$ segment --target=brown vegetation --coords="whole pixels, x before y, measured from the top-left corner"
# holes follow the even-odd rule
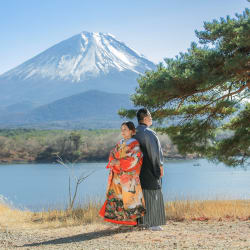
[[[38,212],[22,211],[15,209],[3,204],[0,204],[0,226],[3,228],[13,229],[30,228],[53,228],[95,223],[101,223],[102,219],[98,216],[98,212],[101,206],[101,202],[89,202],[88,204],[77,207],[71,210],[53,210]],[[240,220],[245,221],[250,220],[250,200],[212,200],[210,201],[177,201],[167,202],[165,205],[167,220],[172,221],[191,221],[195,220],[200,221],[205,221],[209,220],[218,221],[229,221]]]
[[[175,201],[166,203],[166,210],[167,218],[170,220],[182,221],[183,220],[197,220],[201,221],[212,220],[250,220],[250,200],[218,200],[196,201],[190,201]]]

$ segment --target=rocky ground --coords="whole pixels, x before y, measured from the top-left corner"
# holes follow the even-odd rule
[[[194,221],[176,222],[168,221],[166,226],[163,227],[164,231],[158,232],[154,232],[146,230],[135,230],[120,229],[116,226],[109,224],[95,224],[53,229],[38,229],[34,230],[28,229],[22,230],[9,230],[1,228],[0,233],[0,250],[23,249],[68,249],[72,250],[77,249],[99,250],[104,249],[192,249],[238,249],[250,249],[250,220],[247,221],[203,221]]]

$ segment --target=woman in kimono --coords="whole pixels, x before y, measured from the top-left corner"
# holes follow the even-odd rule
[[[99,213],[100,216],[104,217],[104,220],[113,223],[127,225],[137,225],[137,219],[142,217],[145,212],[145,204],[139,178],[142,162],[142,153],[140,150],[139,144],[137,140],[133,138],[135,131],[135,127],[132,121],[122,123],[121,128],[121,133],[123,138],[117,144],[114,149],[111,150],[109,158],[109,162],[107,166],[110,170],[106,195],[106,200]]]

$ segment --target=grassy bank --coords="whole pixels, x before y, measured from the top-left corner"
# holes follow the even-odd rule
[[[91,202],[86,205],[80,206],[72,210],[54,210],[39,212],[21,211],[10,207],[4,204],[0,204],[0,224],[1,228],[6,229],[45,228],[54,228],[85,224],[98,223],[102,222],[102,218],[98,217],[98,212],[101,206],[101,204],[97,202]],[[217,221],[228,221],[241,220],[245,221],[250,220],[250,200],[214,200],[210,201],[179,201],[167,202],[165,205],[167,220],[178,221],[187,221],[191,220],[206,221],[210,220]]]

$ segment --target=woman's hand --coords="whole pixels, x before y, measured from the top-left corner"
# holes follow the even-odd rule
[[[164,171],[163,166],[160,166],[160,176],[163,177],[164,175]]]
[[[111,159],[110,166],[120,166],[120,161],[116,159],[112,160]]]
[[[116,173],[120,173],[120,161],[116,159],[115,159],[110,162],[110,166],[112,169],[112,171]]]

